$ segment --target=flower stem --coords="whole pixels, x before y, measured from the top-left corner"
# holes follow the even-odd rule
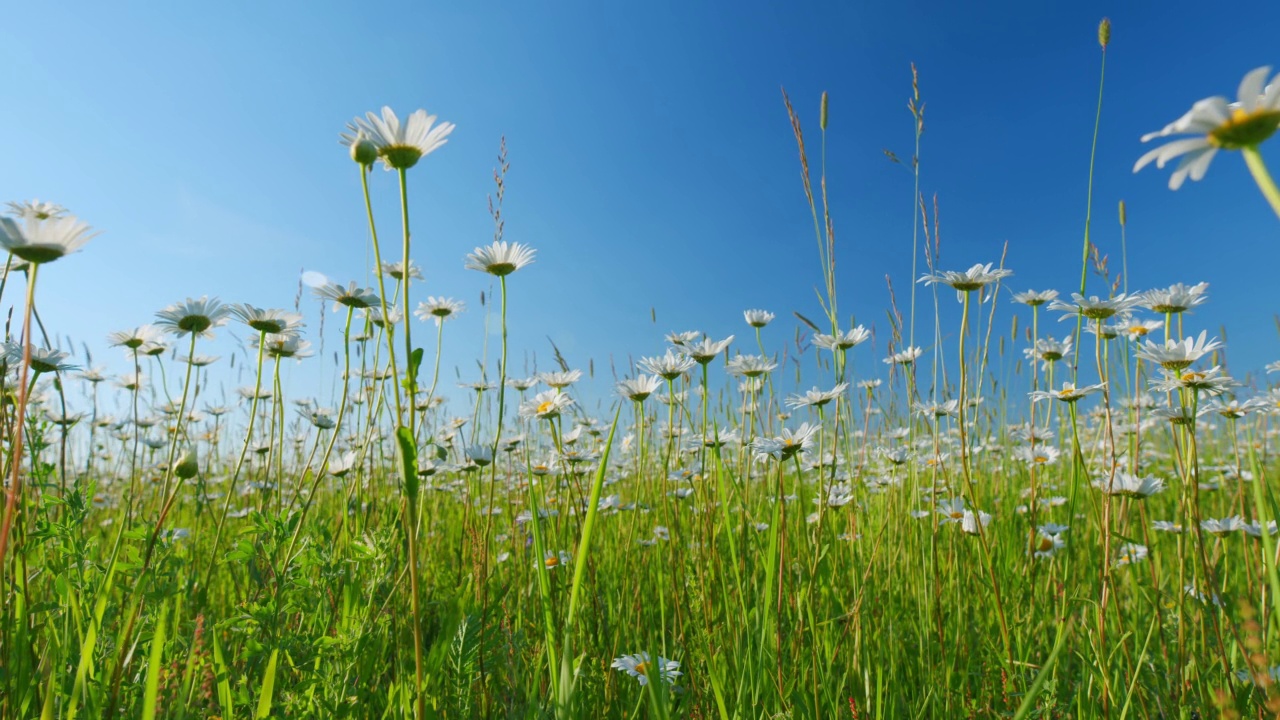
[[[1271,176],[1256,146],[1249,146],[1242,149],[1242,154],[1253,177],[1260,190],[1276,214],[1280,218],[1280,190]]]

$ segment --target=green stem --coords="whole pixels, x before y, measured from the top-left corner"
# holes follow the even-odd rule
[[[1280,190],[1271,176],[1256,146],[1242,147],[1242,154],[1253,177],[1260,190],[1276,214],[1280,218]]]

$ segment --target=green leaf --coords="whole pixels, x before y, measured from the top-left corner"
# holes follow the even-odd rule
[[[418,496],[419,482],[417,473],[416,450],[414,438],[411,432],[407,427],[399,426],[396,431],[396,435],[401,463],[401,473],[406,495],[411,502],[416,502]]]
[[[273,649],[270,656],[261,687],[258,704],[255,714],[255,720],[261,720],[270,717],[279,649]]]
[[[165,640],[165,628],[168,610],[168,603],[164,602],[161,607],[151,643],[141,720],[155,720],[159,680]]]

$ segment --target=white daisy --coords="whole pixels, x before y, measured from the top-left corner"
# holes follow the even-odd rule
[[[447,137],[454,129],[454,124],[446,122],[433,126],[437,118],[421,109],[415,111],[402,123],[391,108],[383,106],[380,116],[370,112],[348,124],[348,132],[340,134],[342,144],[351,148],[354,156],[362,141],[367,141],[373,148],[387,169],[407,170],[412,167],[422,158],[447,142]]]
[[[1264,65],[1246,74],[1237,91],[1237,102],[1229,104],[1224,97],[1216,96],[1200,100],[1185,114],[1159,131],[1144,135],[1141,141],[1146,142],[1156,138],[1182,134],[1199,136],[1175,140],[1145,153],[1134,166],[1134,173],[1154,160],[1161,169],[1172,159],[1181,158],[1169,181],[1169,188],[1176,191],[1188,177],[1196,181],[1201,180],[1218,149],[1234,150],[1256,146],[1271,136],[1280,124],[1280,82],[1275,80],[1263,87],[1271,68]]]

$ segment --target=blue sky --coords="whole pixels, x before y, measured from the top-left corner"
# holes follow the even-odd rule
[[[1131,172],[1143,133],[1158,129],[1206,95],[1233,95],[1245,71],[1280,59],[1257,40],[1258,27],[1280,27],[1280,5],[1257,3],[1244,23],[1232,14],[1141,3],[951,3],[936,0],[895,3],[366,3],[92,3],[22,4],[9,8],[0,35],[1,132],[7,139],[0,200],[39,198],[61,203],[104,232],[83,251],[42,272],[39,303],[47,324],[123,370],[122,355],[105,347],[106,333],[151,321],[155,311],[183,297],[207,294],[268,307],[292,307],[302,269],[373,282],[357,171],[336,140],[346,121],[386,103],[403,115],[419,106],[458,126],[447,145],[410,172],[415,259],[428,273],[415,295],[452,295],[468,302],[468,313],[446,329],[445,380],[474,380],[484,329],[478,293],[491,290],[487,276],[462,269],[464,255],[493,235],[485,204],[500,137],[508,142],[507,238],[537,247],[538,263],[510,278],[513,371],[551,367],[549,336],[577,368],[593,359],[599,376],[639,355],[659,353],[667,331],[692,329],[749,339],[741,310],[760,306],[779,315],[764,337],[773,351],[794,337],[792,311],[817,316],[818,258],[780,88],[786,86],[816,149],[818,95],[832,96],[827,163],[838,241],[841,313],[877,328],[876,348],[859,350],[862,368],[884,353],[889,275],[902,300],[911,281],[912,177],[881,152],[911,153],[910,62],[920,67],[926,126],[921,157],[923,192],[940,200],[943,268],[997,261],[1006,241],[1013,288],[1071,288],[1078,283],[1086,181],[1100,58],[1095,29],[1103,15],[1114,21],[1096,173],[1094,239],[1119,267],[1118,200],[1128,202],[1130,288],[1209,281],[1212,302],[1189,319],[1189,328],[1228,328],[1229,359],[1237,375],[1279,357],[1272,290],[1280,226],[1255,189],[1238,154],[1218,157],[1205,180],[1171,193],[1165,171]],[[384,232],[398,228],[392,174],[372,176]],[[314,393],[319,381],[299,368],[295,393]],[[1280,140],[1263,154],[1280,171]],[[317,303],[307,300],[311,332],[318,330]],[[235,349],[225,331],[211,352]],[[338,316],[326,315],[329,353]],[[414,328],[432,352],[428,325]]]

